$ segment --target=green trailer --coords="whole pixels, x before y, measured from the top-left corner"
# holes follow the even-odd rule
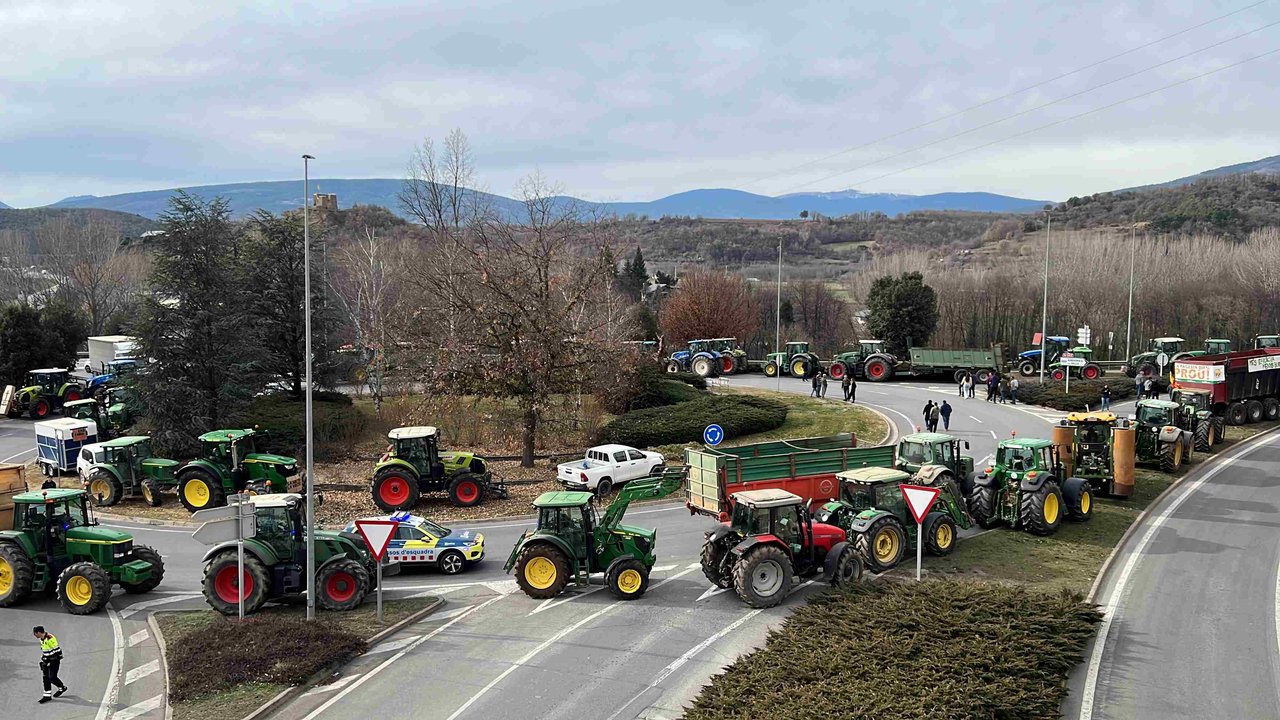
[[[772,441],[722,448],[690,448],[685,450],[685,464],[688,468],[685,487],[686,505],[690,511],[727,521],[731,513],[730,496],[745,491],[773,489],[784,490],[805,499],[807,505],[814,508],[839,497],[840,485],[835,474],[846,470],[864,467],[893,467],[896,459],[896,445],[858,447],[856,436],[850,432],[830,436]]]
[[[985,383],[993,373],[998,374],[1005,371],[1006,354],[1004,346],[997,344],[985,349],[947,349],[914,347],[909,349],[909,363],[899,368],[898,372],[914,376],[925,375],[949,375],[958,382],[965,373],[972,373],[979,384]]]

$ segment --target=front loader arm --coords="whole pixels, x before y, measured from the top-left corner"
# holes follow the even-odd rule
[[[611,529],[617,526],[633,500],[663,498],[681,489],[684,485],[687,466],[666,467],[659,475],[633,480],[624,485],[607,509],[601,524],[602,528]]]

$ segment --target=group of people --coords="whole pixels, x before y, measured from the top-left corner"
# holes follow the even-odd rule
[[[1135,391],[1137,400],[1148,399],[1158,399],[1160,395],[1160,389],[1159,384],[1150,376],[1139,374],[1135,378]]]
[[[825,398],[828,385],[828,374],[823,370],[819,369],[811,379],[812,387],[811,397],[820,398]],[[841,381],[844,402],[856,403],[856,392],[857,384],[851,373],[846,372]]]
[[[928,432],[937,432],[940,419],[945,430],[949,430],[949,422],[952,412],[952,408],[947,401],[943,400],[941,404],[937,404],[932,400],[928,400],[924,407],[923,414],[925,422],[925,427]]]
[[[1020,385],[1019,380],[1015,377],[1009,378],[994,372],[989,374],[985,384],[987,393],[986,401],[994,403],[1006,403],[1017,404],[1017,392]],[[977,379],[973,373],[967,372],[960,377],[958,384],[958,396],[964,398],[974,398]]]

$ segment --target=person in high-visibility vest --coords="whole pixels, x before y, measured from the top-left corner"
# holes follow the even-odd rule
[[[39,641],[42,653],[40,664],[42,675],[44,692],[38,703],[45,703],[50,702],[52,698],[62,696],[68,689],[58,676],[58,672],[63,655],[62,650],[57,639],[53,634],[46,632],[44,626],[35,626],[32,633]],[[56,692],[51,692],[54,685],[58,688]]]

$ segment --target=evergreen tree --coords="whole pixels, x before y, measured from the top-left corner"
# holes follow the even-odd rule
[[[5,385],[11,384],[19,387],[23,385],[27,371],[43,367],[43,339],[39,312],[24,304],[12,304],[5,307],[0,312],[0,390]]]
[[[908,272],[898,276],[883,276],[874,281],[867,295],[868,328],[874,337],[884,340],[889,351],[900,355],[905,354],[909,343],[920,345],[926,343],[936,329],[938,318],[937,299],[935,291],[925,283],[921,272]]]
[[[618,278],[619,288],[631,301],[638,301],[642,299],[644,289],[648,284],[649,276],[641,250],[637,245],[633,258],[624,261],[622,271]]]
[[[85,315],[72,303],[61,297],[55,297],[50,303],[40,310],[39,314],[42,339],[40,345],[42,358],[39,365],[43,367],[53,367],[72,368],[75,362],[77,349],[84,343],[91,330]]]

